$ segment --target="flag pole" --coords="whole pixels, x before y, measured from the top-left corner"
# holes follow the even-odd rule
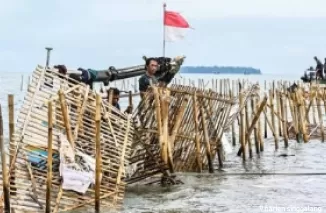
[[[166,32],[165,27],[165,17],[166,7],[166,3],[163,3],[163,57],[165,57],[165,43],[166,45],[165,38],[165,30]]]

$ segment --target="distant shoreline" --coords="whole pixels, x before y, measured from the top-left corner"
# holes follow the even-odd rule
[[[222,67],[216,66],[185,66],[181,68],[180,73],[195,74],[237,74],[256,75],[261,75],[262,73],[260,69],[256,69],[251,67],[238,67],[226,66]]]

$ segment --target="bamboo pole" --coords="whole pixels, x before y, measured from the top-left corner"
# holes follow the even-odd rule
[[[202,171],[202,166],[201,153],[200,138],[199,136],[198,113],[196,92],[194,92],[193,97],[193,116],[195,127],[195,137],[196,153],[196,157],[198,169],[198,172],[201,173]]]
[[[298,112],[299,120],[299,128],[303,136],[303,139],[306,144],[309,140],[309,137],[306,131],[306,122],[304,118],[305,118],[305,108],[304,103],[301,91],[297,91],[296,93],[296,97],[298,102],[298,106],[299,114]]]
[[[244,102],[243,97],[242,95],[242,103],[241,101],[241,97],[240,97],[242,90],[242,86],[240,80],[238,80],[237,86],[238,88],[237,93],[239,98],[239,102],[240,112],[238,118],[238,126],[239,128],[238,133],[239,131],[238,138],[239,136],[238,140],[240,145],[242,144],[242,133],[241,135],[242,131],[241,118],[241,111],[244,106],[243,107]],[[245,132],[244,130],[243,132]]]
[[[189,102],[188,98],[185,98],[181,104],[181,105],[178,110],[176,115],[175,120],[173,123],[174,125],[171,131],[171,135],[170,135],[169,139],[171,143],[172,144],[171,149],[174,150],[175,143],[175,139],[177,135],[179,129],[183,119],[184,114],[185,116],[186,107],[188,106],[188,102]]]
[[[278,118],[277,121],[278,119],[278,124],[279,136],[282,137],[282,121],[283,117],[282,113],[282,109],[280,101],[280,93],[279,89],[276,89],[275,93],[276,101],[276,106]]]
[[[161,157],[164,163],[166,164],[168,163],[166,153],[164,147],[165,147],[164,140],[163,128],[162,119],[162,107],[160,103],[160,99],[159,92],[157,87],[153,87],[154,99],[156,115],[157,129],[159,137],[160,149],[161,153]]]
[[[9,213],[11,212],[10,201],[10,194],[9,183],[7,167],[6,162],[6,158],[4,149],[3,132],[3,126],[2,109],[0,104],[0,147],[1,153],[2,169],[3,187],[3,191],[4,207],[5,213]]]
[[[271,120],[273,129],[275,132],[274,136],[275,144],[275,150],[278,150],[279,146],[278,145],[278,136],[276,132],[275,123],[275,114],[274,105],[274,101],[273,99],[274,95],[273,91],[275,90],[271,90],[269,91],[270,93],[270,104],[271,116]],[[274,84],[274,81],[273,82]]]
[[[75,147],[74,144],[74,140],[72,132],[71,127],[69,116],[67,109],[67,106],[63,91],[60,89],[58,93],[59,93],[59,97],[60,101],[62,114],[64,121],[67,137],[67,138],[70,143],[73,149]]]
[[[267,118],[265,114],[264,121],[264,138],[267,138],[268,137],[267,132]],[[265,79],[264,84],[264,89],[266,92],[267,88],[267,83]]]
[[[202,107],[200,107],[201,116],[203,132],[204,134],[204,139],[206,147],[206,154],[208,162],[209,172],[212,173],[214,172],[213,162],[211,150],[209,136],[206,122],[205,117],[204,108]]]
[[[102,102],[101,97],[98,93],[96,96],[96,107],[95,118],[96,132],[95,139],[96,145],[95,143],[96,153],[96,165],[95,184],[95,212],[98,213],[100,212],[100,188],[101,182],[100,178],[101,170],[101,125],[101,104]]]
[[[289,98],[289,94],[287,90],[287,84],[288,86],[287,82],[285,82],[283,87],[284,101],[283,99],[284,111],[284,118],[285,122],[284,129],[284,134],[286,134],[286,137],[289,138],[289,134],[288,119],[289,115],[288,117],[288,103],[287,99]]]
[[[128,112],[126,113],[132,114],[133,110],[133,102],[132,95],[132,91],[129,91],[128,96],[129,94],[128,99],[128,104],[129,102],[128,108]]]
[[[15,145],[13,142],[13,135],[15,130],[14,119],[14,95],[10,94],[9,96],[8,94],[8,99],[9,117],[9,145],[10,161],[9,159],[10,165],[11,165],[13,161],[13,157],[15,154]],[[15,167],[13,167],[10,172],[11,172],[10,181],[11,185],[15,186]],[[12,195],[16,195],[16,189],[15,187],[11,187],[10,190],[10,194]]]
[[[287,102],[283,100],[285,99],[284,98],[282,94],[280,92],[279,95],[280,93],[279,97],[280,101],[281,115],[280,117],[282,118],[282,123],[283,129],[282,127],[283,132],[284,144],[285,148],[288,148],[288,139],[287,128],[288,130],[287,124],[286,111],[287,109],[284,104]]]
[[[87,85],[85,91],[84,95],[84,99],[81,106],[79,110],[79,115],[76,116],[78,116],[76,126],[75,124],[74,135],[74,141],[76,141],[78,137],[80,131],[81,133],[83,129],[83,119],[85,110],[86,110],[88,98],[89,89],[90,89],[89,85]]]
[[[246,133],[245,131],[246,137],[251,134],[254,129],[256,124],[260,117],[260,115],[263,111],[264,110],[267,103],[268,98],[265,96],[261,103],[260,104],[260,105],[250,126],[247,131]],[[245,147],[246,143],[245,144],[241,144],[241,146],[238,152],[238,156],[240,156],[240,155],[245,153],[243,147]],[[242,101],[242,97],[241,96],[240,102]]]
[[[47,166],[47,178],[46,197],[46,207],[45,211],[46,213],[50,213],[51,211],[51,197],[52,177],[52,160],[53,152],[52,147],[53,135],[52,130],[53,132],[53,114],[52,101],[49,101],[48,104],[48,147]]]
[[[298,143],[301,142],[302,138],[301,134],[299,133],[298,122],[297,109],[295,103],[294,96],[293,94],[289,94],[288,100],[290,108],[290,110],[292,118],[293,125],[295,134],[296,134],[296,139]]]
[[[231,125],[232,131],[232,145],[235,146],[236,146],[236,140],[235,125],[235,121],[233,121]],[[234,97],[235,87],[235,82],[236,81],[232,80],[232,90],[230,90],[230,98],[233,98]]]
[[[249,115],[248,106],[249,103],[247,103],[251,101],[249,100],[245,103],[245,112],[246,128],[246,132],[248,132],[249,127],[250,123],[249,123],[251,119]],[[250,134],[246,134],[246,144],[248,141],[249,157],[252,158],[253,156],[252,149],[252,145],[251,141]],[[252,98],[250,97],[248,97],[248,99]]]
[[[259,144],[260,152],[263,152],[264,150],[264,141],[262,132],[261,123],[261,119],[259,116],[257,127],[258,125],[258,134]],[[255,110],[256,114],[257,114],[259,110],[260,97],[257,97],[256,112]],[[266,102],[267,104],[267,99]],[[266,108],[266,105],[265,106]]]
[[[242,153],[243,161],[247,160],[246,159],[245,145],[246,143],[245,144],[246,139],[245,134],[245,126],[244,111],[243,104],[244,106],[243,94],[240,92],[239,96],[240,100],[240,105],[241,109],[240,114],[240,140],[242,149]]]
[[[260,115],[258,115],[258,118],[256,123],[254,127],[254,133],[255,147],[256,153],[258,156],[260,152],[259,143],[259,137],[258,133],[259,134],[257,126],[257,124],[260,119]],[[257,106],[255,105],[257,105],[256,101],[256,97],[254,97],[251,99],[251,103],[252,117],[254,118],[256,116],[257,112],[256,108]],[[253,120],[252,121],[253,123]]]
[[[164,91],[162,89],[160,89],[161,95],[160,102],[161,107],[162,123],[163,138],[161,150],[163,154],[162,156],[163,156],[164,161],[169,167],[170,171],[173,171],[173,167],[172,150],[169,149],[170,148],[168,138],[168,118],[169,120],[168,111],[169,104],[167,99],[169,96],[169,92],[168,90]],[[164,94],[163,91],[164,92],[166,93]],[[163,95],[165,96],[164,98]]]
[[[319,123],[320,132],[321,136],[321,140],[323,143],[325,139],[324,132],[323,121],[323,117],[322,113],[321,104],[322,104],[321,99],[318,94],[316,96],[317,108]]]
[[[317,91],[313,91],[314,94],[313,95],[311,98],[312,100],[311,99],[312,103],[313,108],[312,106],[313,121],[314,126],[315,125],[317,124],[316,117],[316,110],[315,105],[316,101],[315,103],[315,98]],[[307,117],[309,117],[309,115],[307,112]],[[305,99],[302,100],[305,101]]]

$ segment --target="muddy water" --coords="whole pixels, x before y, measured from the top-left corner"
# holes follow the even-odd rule
[[[240,212],[303,212],[326,212],[326,166],[325,162],[326,144],[316,141],[306,144],[299,144],[293,141],[288,149],[279,148],[281,149],[274,153],[274,144],[272,140],[266,140],[265,146],[266,150],[258,159],[254,153],[254,158],[248,161],[243,166],[242,159],[236,156],[237,149],[228,155],[222,171],[218,171],[214,174],[179,174],[179,177],[184,181],[184,185],[166,188],[162,188],[157,186],[133,186],[128,188],[124,205],[124,212]],[[279,154],[286,154],[295,156],[283,157],[279,157]],[[323,176],[319,173],[325,173]]]
[[[253,160],[247,160],[246,164],[242,164],[242,159],[235,156],[239,147],[234,148],[232,153],[228,154],[222,171],[217,171],[213,174],[178,174],[178,176],[185,184],[163,188],[159,186],[145,186],[141,184],[128,186],[124,201],[123,212],[127,213],[150,212],[216,212],[246,212],[250,213],[259,212],[326,212],[326,165],[325,161],[326,153],[326,144],[318,141],[312,141],[306,144],[301,144],[291,141],[289,149],[284,149],[280,141],[280,150],[274,153],[274,141],[268,138],[265,142],[265,152],[258,159],[255,153]],[[5,76],[0,73],[2,82],[6,82],[0,92],[0,101],[3,111],[5,130],[5,138],[8,134],[7,96],[8,93],[15,94],[15,105],[16,111],[22,102],[24,93],[20,93],[20,79],[20,74],[9,74]],[[95,211],[92,209],[81,209],[73,212],[83,213]],[[295,156],[277,157],[285,153]],[[110,209],[102,208],[102,212],[111,212]]]

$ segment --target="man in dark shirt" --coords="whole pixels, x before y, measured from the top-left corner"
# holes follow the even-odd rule
[[[110,88],[107,92],[107,96],[109,101],[109,97],[111,93],[111,90],[113,95],[112,100],[112,106],[116,107],[120,112],[121,110],[119,103],[120,95],[120,90],[117,88]],[[125,113],[131,114],[132,112],[132,106],[128,106],[124,112]]]
[[[155,76],[156,71],[158,68],[158,62],[153,58],[148,58],[146,61],[145,69],[146,67],[146,73],[142,76],[139,79],[139,89],[141,97],[142,99],[149,86],[158,84],[158,80]]]
[[[112,101],[112,106],[116,107],[120,112],[120,108],[121,109],[119,104],[120,94],[120,90],[117,88],[110,88],[108,91],[108,99],[109,97],[109,96],[111,93],[112,90],[112,96],[113,94]]]

